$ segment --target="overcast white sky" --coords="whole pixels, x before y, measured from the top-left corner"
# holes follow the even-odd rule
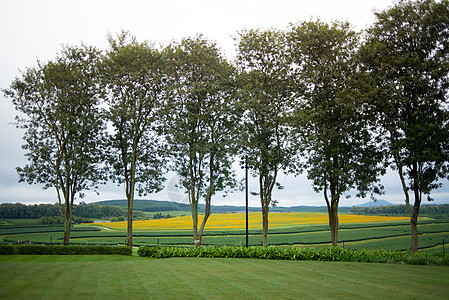
[[[7,88],[20,71],[36,65],[36,60],[44,61],[54,58],[61,48],[61,44],[73,45],[83,43],[107,49],[106,34],[116,33],[123,29],[128,30],[140,40],[153,41],[157,44],[166,44],[171,41],[201,33],[218,44],[230,58],[234,53],[234,42],[232,38],[238,30],[254,28],[284,28],[290,23],[318,17],[327,21],[336,19],[349,21],[360,31],[374,22],[373,10],[382,10],[393,4],[392,0],[316,0],[312,1],[292,0],[232,0],[224,1],[202,0],[180,0],[148,1],[128,0],[124,1],[104,0],[51,1],[45,0],[0,0],[0,88]],[[0,92],[0,203],[10,202],[35,203],[56,203],[56,194],[53,189],[44,190],[38,185],[19,184],[15,168],[26,163],[21,145],[22,132],[11,124],[16,113],[9,101]],[[307,205],[325,205],[322,195],[314,192],[310,183],[304,175],[297,178],[290,176],[280,176],[279,181],[286,189],[275,192],[274,198],[278,200],[280,206]],[[386,195],[379,197],[394,203],[403,203],[403,197],[396,173],[389,172],[382,180],[386,188]],[[83,201],[90,202],[108,199],[125,199],[123,188],[111,184],[102,188],[99,196],[89,191]],[[216,205],[244,205],[244,193],[232,193],[228,198],[216,197],[212,202]],[[157,194],[144,197],[148,199],[184,201],[181,194],[177,194],[171,187]],[[444,187],[433,194],[437,203],[449,203],[449,183],[445,180]],[[369,199],[341,199],[341,206],[349,206],[369,201]],[[258,197],[250,196],[250,206],[260,206]],[[250,177],[250,190],[258,190],[256,179]],[[242,177],[243,173],[240,169],[237,174]]]

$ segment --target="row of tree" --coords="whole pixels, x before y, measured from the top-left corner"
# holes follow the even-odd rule
[[[199,246],[209,216],[212,196],[217,192],[232,189],[236,182],[231,166],[236,157],[244,157],[253,175],[258,178],[263,221],[263,245],[267,245],[269,207],[274,204],[272,190],[279,185],[277,178],[280,171],[298,174],[306,169],[315,190],[322,193],[328,209],[332,243],[336,246],[338,238],[338,207],[341,196],[354,189],[359,191],[358,196],[382,193],[379,179],[389,164],[398,171],[412,223],[412,252],[417,250],[417,222],[422,197],[439,186],[438,179],[448,177],[449,141],[448,87],[449,83],[449,24],[448,0],[401,1],[385,11],[377,12],[375,24],[362,34],[355,32],[347,22],[326,23],[319,20],[291,24],[287,29],[245,30],[238,33],[237,54],[235,64],[225,59],[216,44],[199,36],[175,42],[161,49],[148,42],[140,43],[126,32],[108,37],[110,48],[104,52],[88,46],[65,47],[56,59],[27,70],[5,92],[22,116],[17,119],[17,125],[25,130],[25,148],[30,164],[18,169],[20,180],[56,188],[60,204],[64,200],[66,227],[64,243],[68,243],[75,195],[109,179],[124,185],[128,203],[128,245],[132,247],[132,211],[135,191],[141,195],[161,190],[165,170],[169,168],[177,173],[191,205],[194,243]],[[205,215],[198,229],[198,201],[205,199]]]
[[[401,215],[405,216],[408,215],[408,210],[406,205],[393,205],[389,206],[365,207],[359,207],[353,206],[350,211],[351,213],[361,215],[383,215],[392,216]],[[444,204],[442,205],[425,205],[421,206],[420,211],[420,216],[432,217],[436,217],[449,218],[449,204]]]
[[[42,217],[53,217],[62,216],[59,204],[35,204],[27,205],[20,203],[2,203],[0,206],[0,218],[21,219],[38,219]],[[73,216],[87,218],[102,219],[123,216],[127,216],[127,211],[117,206],[105,206],[94,203],[92,204],[87,204],[73,205]]]

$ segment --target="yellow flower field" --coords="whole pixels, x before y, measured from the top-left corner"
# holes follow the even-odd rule
[[[328,224],[328,217],[327,213],[269,213],[269,227],[320,224]],[[191,216],[180,217],[164,219],[133,221],[133,230],[169,230],[192,229],[192,220]],[[244,229],[246,225],[245,213],[225,213],[221,214],[212,214],[209,219],[206,225],[206,229]],[[372,222],[387,221],[408,220],[407,217],[366,216],[358,215],[340,214],[339,217],[339,223],[349,223]],[[252,229],[262,228],[262,214],[260,213],[249,213],[249,227]],[[98,225],[114,229],[119,229],[124,230],[127,226],[127,222],[110,222],[106,223],[96,223],[91,225]],[[200,226],[203,216],[199,216],[199,222],[198,227]]]

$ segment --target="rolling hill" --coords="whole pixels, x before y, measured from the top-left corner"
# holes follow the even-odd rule
[[[148,200],[138,199],[140,200],[134,200],[134,210],[137,210],[147,212],[176,211],[183,211],[190,212],[191,210],[189,204],[174,202],[170,201]],[[270,212],[327,212],[327,207],[323,206],[293,206],[291,207],[274,207],[270,208]],[[245,206],[211,206],[212,213],[220,213],[243,212],[246,210]],[[117,200],[106,200],[95,202],[99,205],[107,205],[118,206],[127,210],[127,200],[123,199]],[[250,207],[247,209],[251,212],[261,212],[261,207]],[[339,212],[349,212],[350,208],[348,207],[340,207]],[[203,204],[199,204],[199,212],[204,211],[205,205]]]

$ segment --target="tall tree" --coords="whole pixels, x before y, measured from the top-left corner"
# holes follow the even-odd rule
[[[272,198],[273,189],[277,186],[281,188],[277,181],[277,176],[282,169],[287,169],[293,153],[292,148],[291,135],[286,125],[287,115],[291,105],[291,97],[289,75],[289,68],[286,57],[284,36],[282,32],[275,30],[250,30],[241,32],[238,47],[238,63],[241,70],[240,79],[240,105],[243,111],[242,120],[243,129],[241,134],[242,150],[247,158],[247,162],[254,176],[258,176],[259,182],[259,196],[262,208],[263,230],[263,246],[267,246],[269,206],[275,204]]]
[[[104,63],[104,77],[109,93],[107,98],[108,102],[108,116],[113,128],[113,133],[109,135],[107,142],[108,146],[108,163],[111,167],[110,178],[125,186],[125,192],[128,202],[127,246],[132,247],[133,243],[132,238],[133,205],[136,189],[139,196],[144,195],[161,190],[166,161],[161,153],[163,144],[157,129],[160,124],[160,110],[165,104],[165,83],[164,58],[163,54],[148,43],[139,43],[128,32],[123,32],[115,38],[109,36],[110,49],[107,53]]]
[[[288,35],[291,62],[296,76],[298,101],[293,121],[300,135],[306,161],[305,165],[308,171],[308,178],[313,181],[315,192],[322,192],[328,209],[330,231],[333,246],[337,246],[339,221],[338,210],[341,196],[353,189],[358,189],[358,196],[365,196],[368,191],[380,193],[382,187],[376,184],[384,168],[379,163],[382,159],[374,134],[376,130],[370,119],[370,113],[362,92],[361,77],[357,76],[358,67],[354,55],[359,44],[358,34],[350,29],[349,23],[335,22],[328,24],[318,20],[292,25]]]
[[[99,53],[96,49],[82,45],[77,47],[64,47],[59,55],[55,59],[44,64],[38,62],[36,67],[27,69],[19,78],[15,79],[8,90],[5,90],[5,95],[10,98],[18,111],[22,113],[21,117],[16,118],[18,127],[25,130],[24,137],[25,143],[22,147],[26,152],[29,164],[22,168],[17,168],[21,182],[25,181],[31,184],[42,184],[45,189],[52,187],[56,189],[60,207],[64,199],[64,245],[68,245],[71,231],[73,205],[76,194],[83,196],[82,192],[101,179],[102,172],[98,165],[101,156],[100,139],[105,126],[103,120],[100,116],[99,107],[101,92],[98,81],[99,74],[98,61]]]
[[[234,127],[237,122],[234,110],[233,85],[233,79],[234,69],[221,55],[216,45],[200,36],[195,38],[183,39],[180,43],[175,43],[169,47],[171,64],[170,80],[171,84],[171,92],[166,119],[167,138],[173,163],[172,168],[178,175],[180,184],[187,192],[192,214],[194,246],[200,246],[206,222],[211,214],[211,198],[218,191],[223,191],[235,184],[234,176],[231,167],[233,155],[235,148],[233,138]],[[202,197],[205,201],[205,214],[198,232],[198,203]]]
[[[401,1],[384,11],[376,13],[377,20],[368,32],[367,41],[361,52],[367,72],[372,80],[373,92],[373,102],[379,113],[379,122],[384,130],[392,165],[398,172],[410,217],[412,234],[411,251],[416,252],[418,248],[418,235],[417,224],[423,194],[429,199],[432,191],[441,185],[438,179],[448,177],[449,145],[449,117],[448,106],[449,68],[449,1],[445,0],[439,1],[425,0],[423,1]]]

